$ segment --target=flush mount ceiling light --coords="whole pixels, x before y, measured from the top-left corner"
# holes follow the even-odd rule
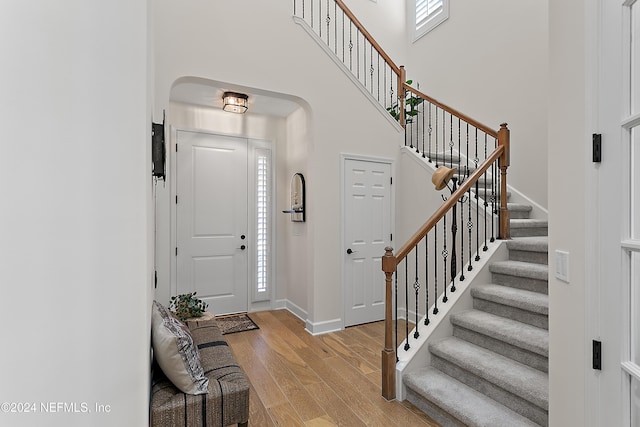
[[[237,113],[244,113],[248,108],[248,95],[234,92],[225,92],[223,96],[223,110],[225,111]]]

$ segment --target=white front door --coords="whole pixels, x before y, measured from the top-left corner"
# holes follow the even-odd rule
[[[385,277],[381,267],[381,260],[391,239],[391,163],[350,159],[344,159],[344,257],[345,327],[384,319],[385,295]]]
[[[593,425],[640,427],[640,2],[636,0],[601,2],[598,17],[600,24],[598,39],[599,50],[598,89],[596,98],[598,131],[602,133],[602,161],[597,170],[598,192],[599,239],[598,243],[600,268],[595,296],[598,309],[599,329],[597,338],[602,342],[602,370],[596,372],[596,419]]]
[[[177,294],[196,291],[197,296],[209,304],[209,310],[217,315],[247,311],[248,296],[247,179],[247,139],[185,131],[177,131],[177,181],[176,214],[177,246],[176,250],[177,264]]]

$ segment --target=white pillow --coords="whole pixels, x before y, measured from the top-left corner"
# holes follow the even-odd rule
[[[169,380],[181,391],[188,394],[207,394],[208,380],[204,375],[197,348],[194,344],[192,337],[185,325],[181,322],[167,309],[154,300],[152,311],[152,343],[155,357],[160,367]]]

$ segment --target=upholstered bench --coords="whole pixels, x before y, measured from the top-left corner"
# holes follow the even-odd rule
[[[191,394],[183,392],[170,381],[159,366],[154,367],[151,402],[150,427],[167,427],[226,426],[234,424],[246,427],[248,423],[249,411],[249,383],[235,359],[214,319],[206,319],[201,321],[191,320],[186,325],[198,350],[203,373],[207,380],[203,384],[207,393]]]

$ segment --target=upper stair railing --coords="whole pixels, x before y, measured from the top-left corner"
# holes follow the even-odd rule
[[[472,270],[489,244],[497,238],[509,239],[509,217],[507,209],[507,177],[510,137],[506,124],[495,130],[411,87],[404,68],[395,64],[341,0],[293,0],[294,16],[308,25],[380,105],[394,117],[405,130],[405,146],[435,166],[434,183],[438,190],[448,188],[450,193],[441,206],[394,255],[392,248],[387,248],[381,265],[385,276],[385,346],[382,352],[382,396],[390,400],[395,398],[395,366],[398,359],[396,348],[403,343],[401,351],[409,350],[413,341],[419,337],[421,325],[429,325],[431,316],[439,314],[438,305],[448,302],[448,293],[456,292],[456,281],[465,281],[464,272]],[[404,331],[400,331],[399,321],[403,317]],[[409,323],[414,323],[413,334],[409,333]],[[458,223],[467,227],[458,233]],[[402,343],[398,341],[400,332],[404,335]]]

